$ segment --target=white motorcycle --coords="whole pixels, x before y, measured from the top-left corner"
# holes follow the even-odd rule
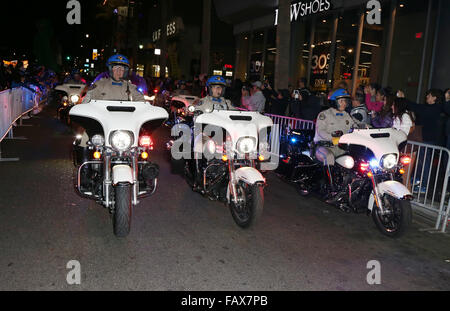
[[[74,106],[69,112],[74,124],[79,124],[85,131],[85,135],[80,135],[74,143],[74,160],[78,170],[77,177],[77,190],[83,196],[95,200],[108,208],[113,217],[113,224],[114,234],[120,238],[129,234],[133,207],[139,203],[139,199],[153,194],[156,190],[159,171],[158,165],[151,162],[149,153],[154,147],[151,135],[168,117],[167,112],[162,108],[152,106],[145,102],[110,101],[94,100],[88,103]]]
[[[55,87],[54,91],[58,91],[61,95],[58,102],[57,113],[58,118],[62,121],[68,124],[70,121],[68,117],[69,115],[69,110],[75,105],[79,104],[86,90],[86,85],[82,84],[63,84]]]
[[[405,171],[404,167],[410,164],[411,159],[407,156],[400,153],[407,141],[406,135],[401,131],[390,128],[381,129],[355,129],[350,133],[342,135],[341,130],[332,134],[340,149],[347,151],[342,155],[335,158],[336,164],[332,167],[325,167],[311,156],[307,156],[303,143],[307,133],[302,130],[293,131],[288,141],[292,145],[287,154],[281,153],[282,163],[286,166],[284,170],[289,172],[289,179],[298,185],[300,194],[305,195],[311,192],[316,192],[346,212],[365,213],[372,216],[373,220],[380,231],[390,237],[399,237],[405,232],[411,223],[412,215],[411,204],[412,194],[401,182]],[[302,147],[297,148],[298,141]],[[311,149],[312,154],[315,154],[315,150]],[[325,141],[322,145],[326,147]]]
[[[266,161],[264,157],[269,149],[269,144],[265,142],[273,123],[271,119],[256,112],[216,110],[202,114],[200,111],[196,111],[194,106],[189,106],[189,114],[196,114],[193,127],[188,126],[189,122],[178,124],[172,128],[172,135],[177,140],[169,142],[167,146],[172,154],[172,166],[178,167],[175,171],[184,174],[189,184],[197,191],[211,199],[226,202],[237,225],[243,228],[249,227],[257,222],[263,211],[264,199],[263,189],[266,184],[266,180],[257,168],[258,163]]]

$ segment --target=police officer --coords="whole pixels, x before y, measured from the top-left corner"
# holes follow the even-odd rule
[[[345,110],[352,99],[345,89],[338,89],[330,96],[329,100],[336,101],[338,109],[332,108],[321,112],[318,116],[316,124],[316,131],[314,141],[319,147],[316,150],[315,157],[325,165],[329,166],[333,166],[335,162],[335,157],[340,156],[346,152],[338,148],[337,144],[338,138],[333,139],[332,134],[338,131],[342,131],[343,134],[348,133],[353,126],[356,126],[356,122]]]
[[[91,90],[87,93],[82,103],[87,103],[91,100],[112,100],[135,101],[145,101],[144,95],[137,90],[137,87],[128,80],[126,80],[128,76],[130,65],[128,59],[122,55],[118,54],[110,57],[107,62],[110,78],[104,78],[96,82],[91,86]]]
[[[230,100],[228,100],[223,97],[225,90],[226,86],[226,82],[224,78],[220,76],[213,76],[208,79],[206,84],[208,91],[208,95],[200,100],[199,104],[195,109],[200,111],[210,113],[215,109],[226,110],[230,110],[234,109],[232,105]]]

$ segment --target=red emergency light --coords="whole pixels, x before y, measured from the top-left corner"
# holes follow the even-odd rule
[[[416,33],[415,37],[418,39],[422,38],[423,34],[423,32],[418,32],[420,33]]]

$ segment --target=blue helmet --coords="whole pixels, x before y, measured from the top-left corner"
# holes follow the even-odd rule
[[[225,92],[225,89],[227,85],[226,81],[222,76],[218,76],[216,75],[211,77],[207,80],[206,87],[207,85],[209,95],[212,96],[212,92],[211,87],[213,85],[218,85],[222,86],[222,91],[221,96],[223,96]]]
[[[345,98],[351,99],[351,97],[345,89],[336,89],[338,90],[334,91],[328,99],[332,101],[337,101],[338,99]]]
[[[110,76],[111,77],[113,76],[112,72],[112,68],[116,65],[120,65],[125,67],[125,71],[124,76],[125,79],[128,75],[128,72],[130,67],[130,63],[127,57],[123,55],[119,54],[117,54],[112,56],[108,59],[107,64]]]

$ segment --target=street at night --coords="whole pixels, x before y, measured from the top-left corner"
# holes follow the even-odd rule
[[[425,232],[426,224],[414,222],[407,236],[398,240],[391,240],[378,232],[371,218],[363,214],[347,214],[314,198],[301,198],[293,187],[283,182],[272,173],[267,175],[269,185],[265,190],[265,206],[261,221],[256,228],[244,230],[236,226],[227,207],[221,203],[211,201],[192,191],[183,179],[170,173],[170,166],[163,149],[169,131],[162,127],[157,134],[155,151],[151,156],[161,167],[158,190],[154,196],[143,200],[134,210],[130,235],[125,239],[117,239],[112,232],[111,219],[106,209],[77,195],[72,184],[74,168],[70,153],[73,136],[68,129],[53,117],[50,110],[38,118],[23,122],[34,126],[17,129],[15,135],[29,137],[28,141],[7,142],[5,148],[10,151],[2,156],[19,156],[22,161],[15,163],[2,163],[2,179],[12,181],[3,184],[0,208],[1,290],[227,290],[232,291],[263,290],[449,290],[450,264],[449,236]],[[81,285],[73,287],[67,284],[67,262],[77,259],[81,265]],[[369,270],[366,266],[371,259],[381,262],[381,285],[368,285],[366,279]]]

